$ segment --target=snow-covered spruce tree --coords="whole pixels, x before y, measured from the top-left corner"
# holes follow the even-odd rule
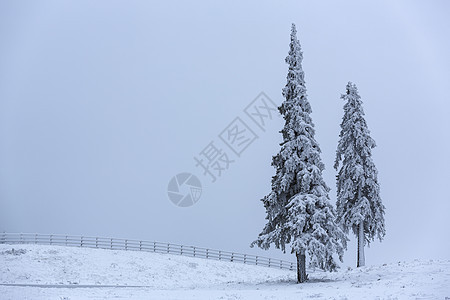
[[[332,254],[337,253],[341,262],[347,237],[335,221],[335,212],[328,195],[329,189],[322,177],[324,166],[320,157],[320,148],[314,137],[315,133],[314,125],[310,116],[311,108],[307,98],[302,62],[303,56],[299,42],[296,36],[296,29],[293,23],[291,35],[290,50],[285,62],[289,65],[286,85],[283,90],[284,101],[278,109],[284,118],[285,124],[281,131],[283,139],[280,152],[272,158],[272,165],[276,168],[276,173],[272,180],[272,191],[261,200],[265,206],[267,223],[258,237],[250,246],[256,245],[267,250],[271,244],[285,252],[286,245],[290,244],[291,253],[295,253],[297,258],[297,267],[298,283],[307,281],[306,268],[306,253],[312,267],[317,267],[327,270],[334,270],[337,266]]]
[[[344,231],[348,234],[350,227],[358,239],[357,260],[357,268],[365,265],[364,244],[374,240],[376,235],[381,242],[385,234],[384,215],[385,208],[380,197],[380,189],[377,178],[377,170],[372,159],[372,150],[376,145],[374,140],[370,137],[370,133],[365,120],[361,100],[356,85],[349,82],[346,88],[346,93],[340,97],[345,101],[343,119],[341,125],[340,137],[336,153],[336,158],[334,168],[338,171],[337,180],[337,222],[342,225]]]

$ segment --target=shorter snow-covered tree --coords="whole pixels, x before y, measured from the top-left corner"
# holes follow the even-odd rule
[[[336,155],[334,168],[338,171],[337,180],[337,221],[346,233],[351,229],[358,239],[357,258],[357,267],[365,266],[364,247],[365,243],[370,243],[376,236],[381,241],[385,235],[384,214],[385,209],[380,197],[380,188],[377,177],[377,170],[372,159],[372,149],[376,146],[375,142],[370,136],[370,132],[366,123],[360,97],[356,85],[349,82],[346,87],[346,93],[340,97],[345,101],[344,112]]]
[[[311,116],[311,107],[307,98],[304,76],[301,64],[303,58],[299,42],[296,36],[296,29],[293,23],[291,35],[290,50],[285,62],[289,65],[286,85],[283,90],[284,101],[279,109],[286,122],[281,132],[283,137],[280,152],[272,158],[272,165],[276,168],[276,173],[272,180],[272,191],[262,199],[267,215],[267,223],[257,239],[250,246],[256,245],[267,250],[271,244],[285,252],[286,245],[290,244],[291,252],[296,254],[297,260],[297,274],[299,284],[307,280],[306,269],[306,254],[309,258],[310,265],[327,270],[334,270],[337,266],[333,256],[336,252],[341,260],[346,242],[346,238],[344,233],[335,221],[336,215],[328,195],[329,189],[323,179],[322,174],[324,167],[320,157],[321,150],[315,138],[315,131]]]

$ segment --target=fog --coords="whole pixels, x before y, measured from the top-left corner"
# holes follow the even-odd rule
[[[336,199],[334,160],[343,111],[340,96],[349,80],[356,83],[363,101],[369,128],[377,144],[372,156],[378,169],[383,203],[386,207],[386,236],[383,242],[374,242],[366,251],[367,265],[415,259],[450,259],[449,176],[450,159],[449,122],[450,42],[450,4],[445,1],[390,1],[337,3],[333,1],[247,1],[243,3],[224,1],[159,1],[79,1],[1,1],[0,6],[0,231],[54,233],[156,240],[293,259],[291,254],[282,255],[276,248],[266,251],[248,248],[265,224],[265,211],[260,199],[270,191],[271,178],[275,173],[269,162],[279,149],[283,120],[275,114],[261,128],[245,113],[245,109],[262,91],[278,106],[283,100],[281,90],[286,82],[287,66],[284,60],[288,52],[291,22],[296,24],[304,56],[303,67],[317,135],[326,167],[324,178],[331,189],[330,197],[334,206]],[[192,173],[200,180],[202,189],[198,202],[188,207],[179,207],[169,200],[167,189],[171,177],[184,172]],[[194,160],[210,143],[214,143],[234,161],[213,181]],[[228,148],[219,136],[237,116],[258,136],[238,155]],[[356,265],[356,241],[352,236],[343,265]]]

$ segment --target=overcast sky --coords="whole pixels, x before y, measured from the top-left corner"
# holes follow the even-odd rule
[[[334,206],[336,198],[335,173],[332,169],[343,110],[340,98],[348,81],[356,83],[363,101],[369,128],[378,146],[373,152],[379,175],[382,199],[386,207],[386,238],[382,243],[374,242],[366,253],[367,265],[413,259],[450,259],[449,135],[450,35],[450,5],[448,1],[275,1],[7,1],[0,1],[0,231],[55,233],[157,240],[294,259],[275,250],[265,251],[248,248],[265,224],[265,211],[260,199],[269,192],[274,169],[270,166],[271,158],[280,149],[282,118],[267,120],[263,131],[245,114],[244,109],[262,90],[278,106],[283,100],[281,91],[286,82],[287,66],[284,61],[288,51],[291,22],[296,24],[304,58],[303,65],[313,119],[326,168],[323,176],[331,188],[330,197]],[[197,175],[203,188],[200,200],[192,207],[180,208],[169,201],[167,190],[169,180],[181,171]],[[194,160],[211,141],[234,160],[213,184]],[[258,137],[238,157],[228,149],[218,135],[238,116]],[[355,240],[352,236],[344,265],[356,265]]]

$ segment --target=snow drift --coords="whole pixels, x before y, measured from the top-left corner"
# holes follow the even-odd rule
[[[0,245],[0,294],[2,299],[107,299],[111,298],[126,299],[282,299],[303,298],[329,299],[443,299],[450,296],[450,261],[416,261],[341,270],[332,273],[310,270],[310,280],[303,284],[296,284],[296,272],[227,262],[155,253],[37,245]]]

